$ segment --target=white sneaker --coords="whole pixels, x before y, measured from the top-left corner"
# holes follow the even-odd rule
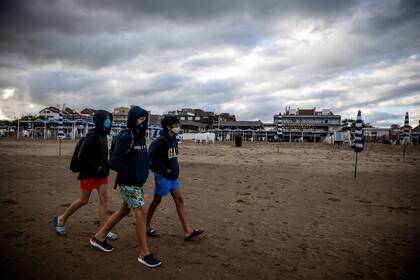
[[[108,232],[107,237],[106,235],[106,239],[111,241],[116,240],[118,239],[118,235],[112,232]]]

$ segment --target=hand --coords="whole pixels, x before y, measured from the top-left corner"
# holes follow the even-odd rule
[[[172,173],[171,169],[168,169],[166,170],[167,174],[168,174]]]

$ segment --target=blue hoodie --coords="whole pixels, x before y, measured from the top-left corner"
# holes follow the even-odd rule
[[[159,133],[159,137],[153,141],[156,141],[155,151],[152,159],[151,159],[153,163],[157,168],[156,172],[167,179],[174,180],[178,179],[180,171],[178,159],[178,142],[175,136],[172,137],[166,132],[162,129]],[[170,171],[168,174],[168,169]]]
[[[149,160],[145,137],[145,135],[141,135],[137,132],[136,125],[136,121],[141,114],[147,113],[148,112],[138,106],[134,106],[130,110],[128,114],[127,126],[129,130],[123,133],[118,137],[114,151],[110,161],[110,165],[111,169],[117,172],[117,185],[134,186],[142,187],[148,178]],[[132,149],[129,147],[134,136],[134,144]],[[147,129],[147,118],[145,122]]]

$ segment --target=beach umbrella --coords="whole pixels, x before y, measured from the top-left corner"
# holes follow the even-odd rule
[[[63,128],[63,116],[62,111],[61,109],[59,113],[58,126],[58,130],[57,137],[59,141],[59,156],[61,156],[61,142],[65,137],[64,131]]]
[[[28,124],[27,129],[33,139],[33,129],[32,116],[28,116]]]
[[[28,131],[32,131],[32,117],[30,116],[28,116],[28,126],[27,127]]]
[[[283,126],[282,117],[281,113],[279,113],[277,121],[277,127],[276,132],[278,139],[278,147],[277,152],[279,152],[280,139],[282,139],[283,135]]]
[[[405,158],[406,149],[406,145],[410,142],[410,134],[409,117],[408,112],[406,112],[404,124],[403,131],[403,158]]]
[[[63,128],[63,116],[62,111],[59,112],[58,125],[58,131],[57,138],[60,140],[62,140],[66,137],[65,136]]]
[[[361,115],[361,111],[359,109],[357,116],[356,122],[355,137],[353,148],[356,153],[356,157],[355,168],[354,176],[356,179],[357,173],[358,154],[362,152],[364,147],[363,138],[363,123]]]

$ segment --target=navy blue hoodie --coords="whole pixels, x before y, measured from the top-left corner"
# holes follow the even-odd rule
[[[136,121],[141,114],[147,113],[145,110],[137,106],[133,106],[130,110],[128,114],[127,126],[129,130],[123,133],[118,137],[114,151],[110,161],[110,168],[118,173],[117,180],[118,185],[133,186],[141,187],[146,182],[148,175],[149,161],[146,143],[145,136],[138,133],[136,127]],[[134,136],[134,145],[132,149],[129,147]],[[147,119],[145,121],[147,125]]]
[[[151,159],[153,163],[157,168],[157,172],[161,175],[171,180],[178,179],[180,171],[178,159],[178,142],[175,136],[171,137],[168,133],[163,130],[160,130],[159,137],[155,140],[156,142],[155,151],[153,155],[153,159]],[[168,168],[171,172],[167,172]]]

